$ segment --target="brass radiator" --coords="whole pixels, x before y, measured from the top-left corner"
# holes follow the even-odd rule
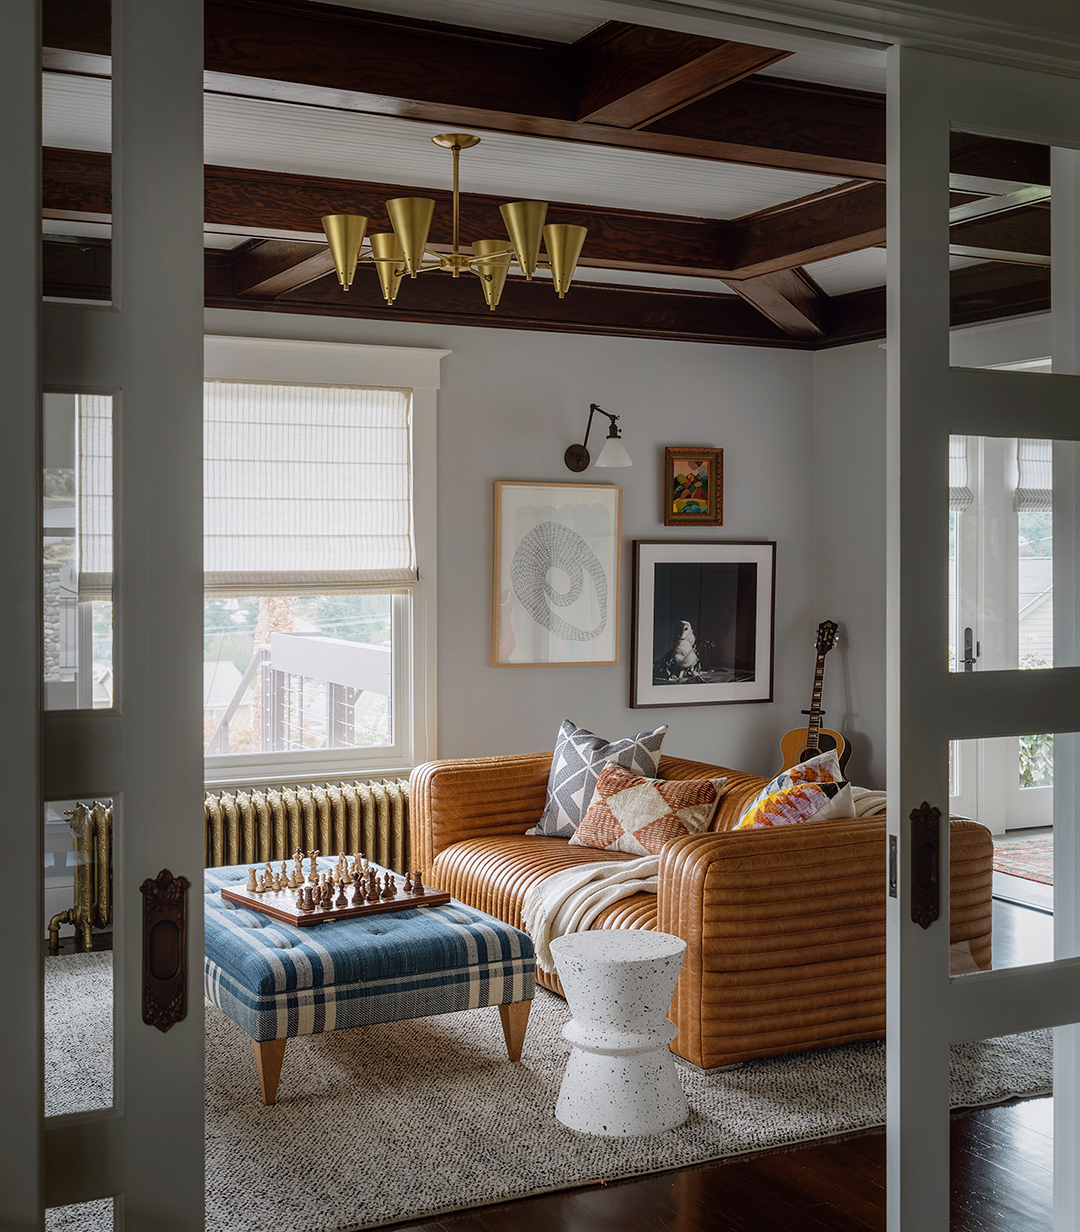
[[[111,805],[97,802],[90,805],[78,802],[68,816],[73,835],[74,865],[74,906],[52,917],[49,924],[49,954],[59,954],[59,932],[61,924],[72,924],[82,937],[83,949],[92,949],[92,928],[105,928],[112,922],[113,912],[111,893],[112,869],[112,838],[113,810]]]
[[[408,780],[398,779],[377,783],[371,781],[205,795],[205,862],[207,867],[288,860],[296,849],[330,855],[360,853],[379,864],[402,874],[408,870]]]

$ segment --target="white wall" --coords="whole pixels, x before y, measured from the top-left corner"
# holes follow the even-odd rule
[[[809,704],[817,614],[814,604],[813,356],[803,352],[506,330],[207,310],[207,333],[450,348],[439,396],[439,755],[466,756],[549,749],[564,716],[611,738],[669,723],[668,751],[764,774],[778,768],[778,736],[799,723],[799,710]],[[493,480],[507,479],[575,480],[561,459],[567,445],[582,438],[590,401],[621,415],[625,445],[636,463],[631,471],[587,471],[577,479],[623,484],[622,623],[620,665],[612,667],[495,668],[490,666]],[[629,709],[630,583],[631,541],[636,538],[769,539],[777,540],[776,681],[773,703],[646,710]],[[661,510],[663,445],[714,445],[725,449],[725,525],[712,532],[663,527]]]
[[[886,377],[885,352],[878,342],[869,342],[814,353],[815,419],[815,620],[833,619],[841,626],[838,644],[826,659],[824,693],[825,725],[842,733],[852,746],[852,756],[845,770],[850,779],[861,786],[885,787],[885,443]]]

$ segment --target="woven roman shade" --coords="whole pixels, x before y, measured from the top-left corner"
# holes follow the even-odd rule
[[[1014,509],[1019,512],[1051,511],[1053,507],[1053,441],[1046,439],[1020,439],[1017,443],[1018,482],[1014,497]]]
[[[970,507],[974,499],[969,483],[969,476],[967,452],[967,438],[963,436],[949,436],[949,510],[961,511]]]
[[[410,390],[217,380],[204,382],[204,583],[206,592],[222,596],[283,595],[405,591],[416,581],[416,565],[411,503]],[[93,406],[80,411],[80,596],[86,598],[107,597],[111,583],[111,498],[107,499],[111,462],[108,434]]]
[[[112,489],[112,400],[111,396],[76,395],[78,441],[77,470],[78,600],[112,600],[112,534],[113,512]]]

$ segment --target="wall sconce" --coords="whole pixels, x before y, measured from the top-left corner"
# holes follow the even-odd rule
[[[584,441],[581,445],[573,444],[565,451],[564,458],[565,464],[571,471],[578,472],[585,470],[590,465],[590,456],[587,446],[594,414],[599,412],[610,420],[608,436],[596,462],[597,468],[631,467],[633,464],[622,443],[620,430],[617,426],[618,416],[605,411],[596,404],[590,404],[590,412]]]

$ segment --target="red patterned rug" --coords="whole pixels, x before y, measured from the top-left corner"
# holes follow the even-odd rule
[[[993,866],[995,871],[1053,886],[1053,837],[1025,840],[995,845]]]

